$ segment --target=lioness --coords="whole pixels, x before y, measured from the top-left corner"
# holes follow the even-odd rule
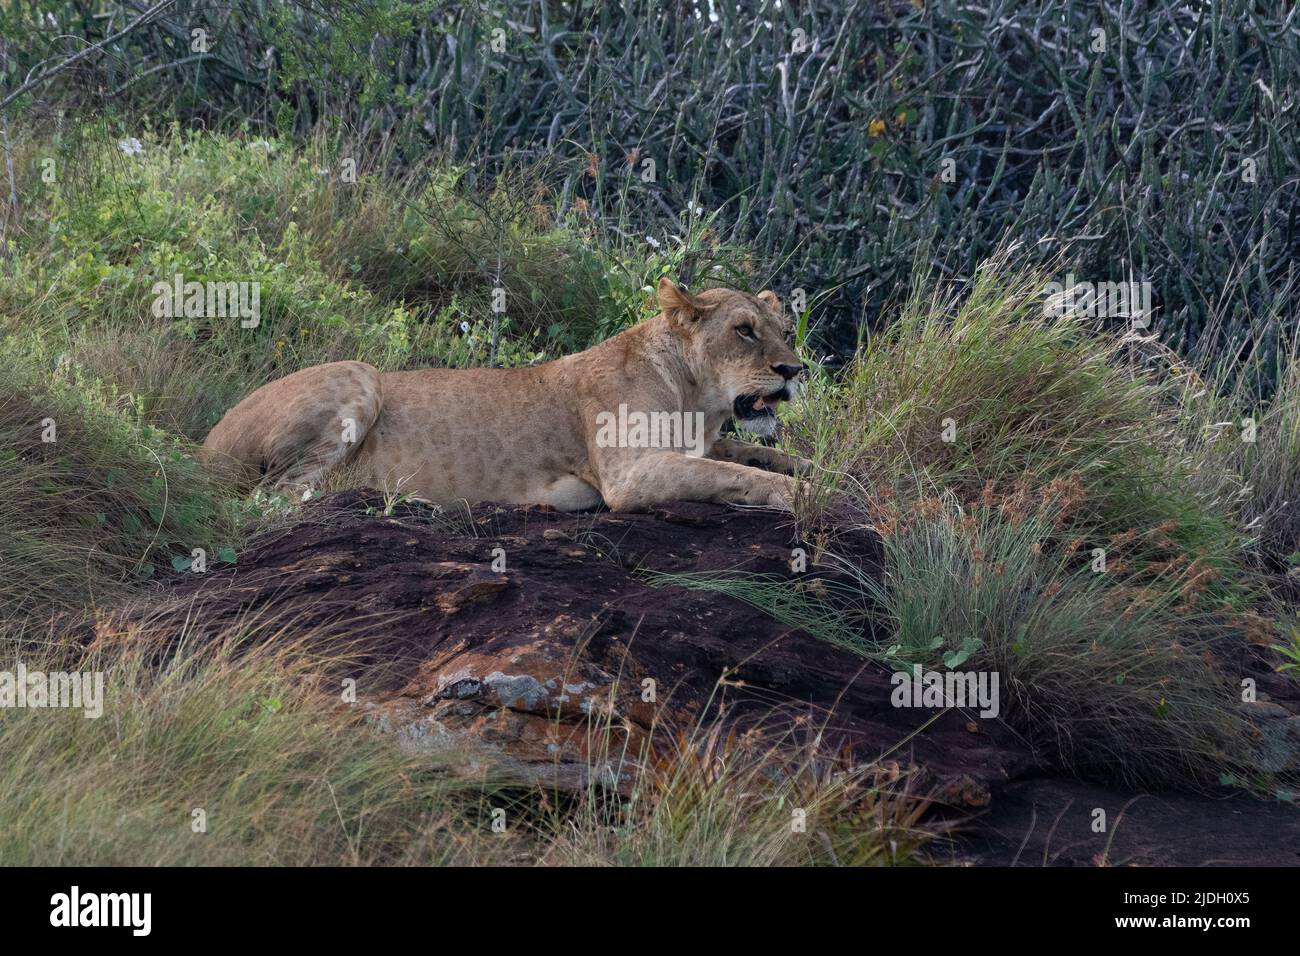
[[[665,276],[658,285],[659,314],[587,350],[534,367],[511,369],[430,369],[383,373],[362,362],[344,361],[307,368],[259,388],[230,410],[205,439],[204,460],[247,480],[307,488],[345,462],[358,482],[442,504],[458,500],[546,504],[565,511],[589,508],[604,502],[610,509],[635,511],[672,499],[742,503],[790,511],[796,488],[795,472],[811,464],[763,446],[720,437],[720,429],[733,418],[750,432],[772,435],[780,402],[790,398],[804,367],[792,348],[792,329],[775,294],[715,289],[691,295]]]

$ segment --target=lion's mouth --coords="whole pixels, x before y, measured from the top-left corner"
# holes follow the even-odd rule
[[[733,403],[733,411],[736,418],[742,420],[753,420],[767,418],[774,418],[777,414],[780,402],[789,400],[791,396],[787,385],[767,395],[750,394],[738,396]]]

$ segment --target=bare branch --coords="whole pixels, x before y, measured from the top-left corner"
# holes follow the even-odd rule
[[[124,36],[137,27],[151,20],[164,10],[174,4],[177,0],[161,0],[118,32],[82,50],[25,82],[0,102],[0,111],[21,95],[37,85]]]

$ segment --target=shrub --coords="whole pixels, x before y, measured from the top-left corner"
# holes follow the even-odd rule
[[[365,156],[355,183],[343,181],[339,157],[325,154],[319,141],[302,148],[281,142],[172,131],[143,137],[128,155],[102,125],[46,144],[30,141],[20,147],[34,170],[39,152],[51,151],[62,176],[50,185],[33,176],[24,186],[45,201],[24,203],[25,225],[9,270],[0,275],[0,319],[13,342],[41,363],[63,357],[137,399],[145,420],[197,440],[251,388],[308,365],[347,357],[371,362],[384,369],[430,365],[526,364],[585,346],[618,308],[627,322],[627,295],[615,305],[602,258],[569,229],[537,210],[539,188],[522,173],[483,196],[454,169],[422,168],[394,181],[372,171]],[[188,281],[257,282],[261,321],[245,329],[236,317],[156,316],[154,283],[170,285],[178,274]],[[494,287],[506,290],[507,313],[500,317],[492,308]],[[506,201],[520,189],[528,202]]]
[[[1050,759],[1078,773],[1146,784],[1211,781],[1224,768],[1251,764],[1248,734],[1231,681],[1215,667],[1216,649],[1241,643],[1257,609],[1271,613],[1264,591],[1244,566],[1266,533],[1277,534],[1291,515],[1280,503],[1293,476],[1288,374],[1272,403],[1261,408],[1261,440],[1244,448],[1233,430],[1230,449],[1203,428],[1237,399],[1209,389],[1191,369],[1146,338],[1110,336],[1073,315],[1044,312],[1044,272],[1013,270],[999,257],[980,269],[967,295],[942,287],[915,290],[892,326],[868,341],[841,380],[820,376],[789,422],[789,440],[825,466],[813,492],[798,503],[808,525],[870,527],[882,536],[885,552],[884,580],[830,553],[833,564],[858,578],[858,601],[831,594],[835,611],[852,613],[857,605],[887,634],[869,653],[905,664],[993,669],[1001,674],[1006,716]],[[1240,493],[1253,479],[1262,484],[1260,497]]]
[[[1165,560],[1182,551],[1221,569],[1234,557],[1238,543],[1229,517],[1198,493],[1181,445],[1179,386],[1129,360],[1125,343],[1090,328],[1077,317],[1044,312],[1044,272],[1010,273],[1003,258],[983,266],[968,296],[941,285],[914,293],[893,325],[869,341],[840,382],[824,382],[791,423],[794,440],[816,450],[838,492],[837,507],[856,509],[859,521],[877,524],[920,499],[945,491],[968,503],[995,496],[1008,516],[1025,515],[1044,502],[1055,503],[1062,530],[1084,535],[1087,545],[1125,548],[1126,561]]]
[[[882,581],[864,576],[861,581],[893,636],[895,655],[902,664],[990,670],[999,674],[1002,718],[1025,732],[1036,750],[1054,763],[1081,775],[1147,786],[1214,782],[1225,767],[1248,764],[1247,726],[1238,709],[1239,694],[1233,683],[1204,662],[1216,639],[1243,639],[1195,599],[1205,583],[1197,566],[1173,568],[1142,581],[1114,565],[1099,573],[1086,553],[1055,544],[1059,516],[1046,509],[1017,521],[1006,518],[995,504],[964,507],[950,494],[885,536],[886,574]]]
[[[451,0],[422,4],[367,0],[324,17],[293,2],[267,2],[225,28],[221,42],[203,59],[176,55],[173,37],[190,28],[179,8],[111,46],[94,73],[70,73],[30,98],[90,110],[107,102],[152,115],[300,136],[328,117],[334,143],[365,136],[394,143],[398,161],[417,164],[432,148],[465,165],[501,169],[521,154],[565,157],[556,190],[565,209],[583,203],[603,222],[633,211],[633,235],[681,234],[687,204],[725,211],[717,226],[727,240],[749,244],[769,285],[825,294],[829,345],[847,355],[858,327],[888,320],[889,289],[905,284],[918,261],[934,276],[968,275],[1009,234],[1025,243],[1022,256],[1054,255],[1068,242],[1074,271],[1095,280],[1151,280],[1163,338],[1186,354],[1216,324],[1221,355],[1255,347],[1272,372],[1279,324],[1296,313],[1294,170],[1299,166],[1297,116],[1288,99],[1300,62],[1286,6],[1257,2],[1209,8],[1169,2],[1103,8],[1081,0],[974,6],[949,0],[856,5],[849,16],[838,2],[666,7],[655,0],[635,0],[618,9],[592,0],[509,10]],[[0,13],[0,33],[14,40],[3,74],[15,81],[66,51],[68,34],[84,46],[104,38],[121,18],[84,18],[76,7],[49,0]]]

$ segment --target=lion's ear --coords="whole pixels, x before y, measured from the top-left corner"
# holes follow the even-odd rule
[[[783,305],[775,293],[771,290],[764,290],[758,294],[757,299],[762,302],[770,306],[780,313],[783,313]]]
[[[660,308],[666,312],[678,310],[687,311],[699,311],[700,305],[691,295],[666,276],[660,278],[657,289],[657,297]]]
[[[674,325],[684,328],[692,325],[705,314],[707,310],[704,304],[665,276],[660,279],[657,289],[658,305]]]

